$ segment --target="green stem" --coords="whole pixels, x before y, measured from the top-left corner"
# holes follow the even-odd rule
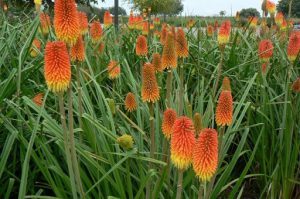
[[[184,172],[183,170],[179,170],[178,173],[178,179],[177,186],[176,199],[181,199],[182,191],[183,176],[183,172]]]
[[[80,81],[80,72],[81,64],[79,63],[75,64],[77,65],[76,75],[77,81],[78,97],[79,114],[79,118],[78,116],[79,122],[79,126],[82,130],[83,126],[82,121],[83,108],[82,103],[82,89]],[[80,138],[82,137],[80,132]]]
[[[224,54],[223,49],[221,52],[220,61],[218,65],[217,77],[213,90],[213,97],[214,99],[217,91],[218,85],[221,75],[222,71],[222,67],[224,58]]]
[[[150,149],[150,158],[155,158],[154,151],[155,153],[155,134],[154,117],[154,103],[150,103],[149,106],[149,110],[150,116],[149,121],[150,119],[150,138],[151,142]],[[148,184],[147,182],[146,193],[146,198],[150,198],[151,196],[151,181],[149,180]],[[153,163],[150,162],[149,164],[149,168],[150,170],[153,169]]]
[[[64,107],[64,102],[63,93],[59,93],[59,97],[58,95],[59,101],[59,105],[61,120],[63,132],[64,138],[64,144],[66,156],[68,169],[69,172],[71,185],[73,198],[76,199],[78,198],[76,188],[74,174],[72,164],[71,156],[70,152],[70,148],[68,138],[68,133],[66,121],[66,117]]]
[[[170,108],[171,106],[171,100],[172,86],[172,82],[173,76],[172,71],[173,70],[169,69],[167,75],[166,90],[167,88],[166,93],[166,101],[167,105],[166,103],[167,108]]]
[[[80,176],[79,166],[76,153],[75,144],[74,134],[73,123],[73,103],[72,88],[71,83],[68,89],[69,106],[68,108],[69,126],[69,138],[70,146],[71,158],[75,176],[76,183],[80,192],[81,195],[84,199],[84,193]]]
[[[198,199],[203,199],[204,190],[202,184],[200,180],[200,182],[198,194]]]
[[[126,165],[127,179],[128,189],[128,193],[129,199],[133,199],[132,185],[131,181],[130,170],[130,159],[129,157],[126,161]]]
[[[181,60],[181,63],[179,67],[180,84],[179,87],[179,97],[178,95],[179,99],[178,100],[179,106],[178,111],[179,109],[179,115],[183,115],[183,106],[184,90],[184,72],[182,62],[183,64],[183,60]]]

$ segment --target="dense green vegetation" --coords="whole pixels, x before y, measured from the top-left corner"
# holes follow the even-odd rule
[[[175,198],[177,186],[177,169],[172,165],[170,172],[164,159],[163,147],[164,138],[161,131],[162,115],[165,109],[166,83],[167,71],[156,74],[160,88],[160,101],[154,104],[156,145],[154,159],[149,157],[150,138],[149,106],[141,101],[141,62],[151,61],[153,52],[162,52],[162,45],[151,33],[148,39],[149,55],[141,58],[135,54],[136,39],[141,31],[129,30],[125,24],[117,34],[113,27],[105,29],[103,39],[106,48],[102,54],[96,52],[89,35],[85,34],[85,48],[86,56],[80,71],[80,82],[82,86],[83,112],[83,127],[79,128],[79,114],[78,91],[75,74],[78,69],[78,63],[72,63],[72,90],[71,97],[65,94],[65,108],[73,99],[75,143],[82,185],[85,198],[145,198],[145,189],[147,182],[152,182],[153,198]],[[212,198],[300,198],[299,164],[300,100],[299,94],[291,91],[291,84],[299,75],[299,58],[293,63],[288,62],[286,50],[288,41],[288,31],[283,39],[278,32],[268,33],[258,37],[253,30],[233,28],[229,45],[224,49],[224,60],[221,78],[228,76],[231,81],[234,109],[233,124],[225,128],[219,167],[214,182],[200,183],[191,167],[184,173],[182,198],[197,198],[200,185],[205,191],[204,196]],[[44,48],[47,41],[53,41],[57,38],[52,27],[47,38],[38,31],[39,19],[31,12],[13,18],[6,18],[7,13],[1,13],[0,30],[0,182],[0,198],[72,198],[73,186],[70,182],[65,154],[64,142],[57,95],[48,91],[44,78]],[[178,61],[184,72],[184,96],[179,95],[180,79],[178,69],[173,71],[173,86],[171,107],[178,110],[178,101],[182,96],[184,100],[184,114],[190,117],[197,112],[202,115],[203,127],[215,128],[220,132],[221,128],[215,125],[215,112],[221,83],[217,77],[219,61],[221,56],[217,40],[217,31],[212,37],[208,37],[205,30],[199,27],[200,23],[207,23],[206,19],[196,20],[195,27],[187,30],[186,36],[189,44],[189,58]],[[258,41],[264,38],[272,39],[274,51],[267,74],[263,76],[258,55]],[[121,67],[121,76],[116,80],[108,80],[107,65],[111,59],[119,60]],[[124,98],[128,92],[133,92],[138,100],[138,110],[130,114],[124,110]],[[117,138],[124,134],[130,134],[134,139],[134,148],[127,151],[118,145]],[[34,38],[39,38],[42,43],[42,47],[37,57],[30,57],[30,49]],[[42,107],[37,106],[31,99],[39,92],[45,93]],[[213,93],[213,86],[219,84],[216,97]],[[178,25],[186,26],[186,21],[178,20]],[[148,168],[149,161],[154,164],[153,169]]]

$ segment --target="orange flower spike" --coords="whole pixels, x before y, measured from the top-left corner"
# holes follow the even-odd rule
[[[161,57],[159,53],[154,53],[153,56],[152,63],[157,73],[158,72],[162,72],[163,70],[161,61]]]
[[[194,147],[196,142],[193,123],[191,119],[185,116],[183,116],[176,119],[173,126],[173,131],[171,137],[171,142],[170,146],[171,150],[171,160],[174,165],[179,169],[181,170],[185,170],[190,166],[192,162],[193,150]]]
[[[276,11],[276,4],[273,2],[269,0],[267,0],[266,4],[266,8],[268,12],[268,14],[269,12],[271,16],[275,16],[274,15]]]
[[[46,82],[48,87],[50,91],[57,93],[61,92],[66,91],[69,86],[71,78],[71,67],[68,53],[67,48],[65,43],[61,41],[56,41],[52,42],[49,42],[46,44],[44,61],[45,59],[45,66],[44,73]]]
[[[84,42],[82,38],[82,36],[79,36],[75,45],[71,47],[70,52],[71,61],[77,61],[81,62],[84,61],[85,57],[85,51]]]
[[[178,57],[185,58],[187,58],[189,54],[188,47],[188,45],[184,31],[182,28],[178,28],[177,32],[176,43],[176,49]]]
[[[195,172],[197,177],[202,181],[209,181],[213,176],[216,172],[218,164],[218,137],[217,133],[215,129],[206,128],[201,130],[199,137],[194,148],[193,157],[193,168]]]
[[[262,62],[269,62],[269,61],[273,54],[273,48],[272,41],[271,41],[267,39],[264,40],[263,40],[259,43],[259,47],[258,51],[259,57]]]
[[[137,108],[137,104],[135,96],[133,93],[129,92],[126,96],[125,101],[125,108],[128,112],[132,112],[136,110]]]
[[[100,41],[102,37],[102,27],[99,21],[95,21],[91,23],[90,32],[91,37],[92,41],[92,43],[96,43]]]
[[[229,20],[227,20],[223,22],[219,30],[218,38],[218,42],[220,46],[224,46],[225,45],[229,42],[231,29],[231,24]]]
[[[160,41],[162,45],[165,45],[166,40],[168,32],[168,29],[166,25],[163,25],[161,34]]]
[[[161,18],[157,17],[155,18],[154,19],[154,25],[156,26],[160,25],[160,19]]]
[[[283,19],[280,29],[280,30],[284,32],[287,31],[288,25],[286,20],[284,19]]]
[[[44,94],[43,96],[43,93],[38,93],[37,95],[33,97],[32,101],[38,106],[42,106],[43,98]]]
[[[39,30],[45,35],[47,35],[48,34],[50,29],[51,23],[49,15],[46,14],[46,13],[42,13],[39,15],[40,23],[40,28]]]
[[[250,26],[248,27],[252,28],[256,28],[257,27],[258,19],[257,17],[251,17],[249,18]]]
[[[80,27],[80,31],[82,35],[87,33],[88,31],[88,19],[86,13],[82,12],[78,12],[79,23]]]
[[[113,20],[111,15],[109,11],[105,11],[104,16],[104,27],[107,28],[105,27],[110,27],[112,24]]]
[[[40,50],[41,46],[41,41],[40,43],[39,39],[35,38],[33,41],[30,51],[31,58],[32,57],[36,57],[38,54]]]
[[[104,51],[105,47],[105,43],[104,42],[100,42],[98,49],[99,54],[102,54]]]
[[[148,50],[147,41],[146,37],[142,35],[141,35],[139,36],[138,37],[136,43],[136,55],[141,56],[146,56],[148,54]]]
[[[171,137],[173,130],[173,125],[176,119],[177,115],[175,110],[168,108],[170,109],[165,110],[164,114],[163,114],[162,131],[165,137],[165,138],[169,140]]]
[[[143,24],[143,28],[142,33],[144,35],[148,35],[149,31],[149,26],[148,22],[145,21]]]
[[[221,93],[219,97],[218,104],[216,110],[216,122],[218,126],[222,126],[229,125],[232,123],[233,107],[233,102],[230,85],[230,81],[228,77],[225,77],[223,80],[222,89]]]
[[[207,35],[208,37],[212,37],[214,32],[214,27],[212,25],[208,25],[207,28]]]
[[[275,22],[277,25],[277,26],[281,27],[282,24],[284,19],[284,16],[282,12],[278,12],[275,17]]]
[[[169,32],[167,36],[166,42],[163,49],[162,60],[162,65],[163,69],[168,68],[166,69],[173,68],[177,68],[177,59],[176,48],[175,44],[174,35],[173,36],[172,32]]]
[[[300,32],[298,31],[292,31],[291,35],[290,36],[288,45],[287,49],[287,53],[289,61],[293,62],[294,61],[295,61],[299,53],[300,47]]]
[[[160,98],[158,85],[156,79],[154,66],[150,63],[145,63],[143,67],[142,74],[142,93],[141,91],[142,101],[144,102],[155,103]]]
[[[300,92],[300,78],[297,78],[296,81],[294,81],[293,85],[292,83],[292,88],[293,92],[298,93]]]
[[[134,29],[135,27],[135,18],[133,14],[131,13],[128,20],[128,25],[129,29]]]
[[[108,66],[109,79],[113,79],[111,80],[118,78],[120,75],[121,69],[119,63],[117,61],[111,60]]]
[[[54,26],[56,34],[58,39],[65,42],[71,46],[75,44],[80,34],[80,28],[78,14],[75,2],[75,0],[55,0],[54,9]]]

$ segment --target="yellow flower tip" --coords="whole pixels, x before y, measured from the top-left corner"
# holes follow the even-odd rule
[[[133,148],[134,140],[133,142],[133,137],[130,135],[125,134],[117,138],[117,142],[120,146],[126,150],[129,150]]]
[[[177,168],[180,170],[185,170],[189,168],[192,162],[191,159],[184,156],[180,156],[179,154],[173,154],[175,153],[171,154],[171,160],[172,162],[175,166]]]

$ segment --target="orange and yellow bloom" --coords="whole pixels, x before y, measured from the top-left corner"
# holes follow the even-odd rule
[[[84,34],[88,32],[88,19],[86,13],[82,12],[78,12],[79,23],[80,29],[81,34]]]
[[[161,57],[159,53],[155,53],[151,56],[153,56],[152,63],[157,73],[158,72],[162,72],[163,70],[161,61]]]
[[[171,145],[170,143],[171,151],[171,160],[174,165],[179,169],[181,170],[185,170],[191,165],[193,156],[193,149],[196,142],[193,123],[191,119],[187,117],[183,116],[178,118],[177,118],[173,126],[173,131],[171,137]]]
[[[141,91],[142,101],[144,102],[155,103],[160,97],[159,92],[159,88],[157,83],[155,74],[155,70],[154,66],[150,63],[145,63],[142,70],[142,93]]]
[[[271,41],[267,39],[264,40],[263,40],[259,43],[259,47],[258,51],[259,57],[262,62],[269,62],[269,61],[273,54],[273,48],[272,41]]]
[[[135,97],[133,93],[129,92],[126,96],[125,101],[125,109],[130,112],[132,112],[136,110],[137,108],[137,103]]]
[[[64,42],[60,41],[56,41],[52,42],[48,42],[46,45],[45,52],[45,64],[44,73],[46,82],[48,87],[50,91],[57,93],[61,92],[66,91],[70,84],[71,76],[71,66],[66,44]]]
[[[142,35],[141,35],[139,36],[138,37],[136,43],[136,55],[141,56],[146,56],[148,54],[148,50],[147,41],[146,37]]]
[[[47,35],[48,34],[50,29],[51,23],[49,15],[48,15],[45,13],[41,13],[39,16],[40,22],[40,26],[39,30],[45,35]]]
[[[300,49],[300,31],[292,31],[291,35],[290,36],[288,45],[287,49],[287,53],[289,61],[293,62],[294,61],[295,61],[299,53]]]
[[[165,138],[169,140],[172,134],[173,130],[173,126],[175,121],[177,117],[176,111],[170,108],[166,110],[165,109],[163,116],[162,129],[163,135],[164,133]]]
[[[102,37],[102,27],[99,21],[95,21],[91,23],[90,32],[92,43],[96,43],[100,41]]]
[[[75,4],[75,0],[55,0],[54,11],[54,26],[56,34],[58,39],[65,42],[71,46],[75,44],[79,35],[80,35],[80,30],[78,14],[77,9]]]
[[[35,38],[33,41],[30,51],[30,53],[31,57],[35,57],[37,56],[39,52],[41,47],[41,43],[38,38]]]
[[[167,36],[166,42],[163,49],[162,60],[162,66],[165,70],[166,67],[167,69],[172,68],[176,68],[177,66],[177,58],[175,42],[174,35],[173,36],[172,32],[169,32]]]
[[[182,28],[178,28],[177,33],[176,42],[176,46],[177,56],[183,58],[184,58],[188,57],[189,53],[188,49],[188,45],[184,31]]]
[[[111,26],[113,21],[112,17],[109,11],[105,11],[104,16],[104,27],[106,28]]]
[[[229,42],[231,29],[231,23],[228,19],[227,21],[224,21],[221,26],[219,30],[218,37],[218,42],[220,46],[224,46],[225,45]]]
[[[111,60],[108,66],[108,73],[109,79],[115,79],[119,77],[121,72],[121,69],[119,63],[117,61]]]
[[[211,178],[216,172],[218,164],[218,137],[217,133],[215,129],[206,128],[201,130],[199,137],[194,148],[193,157],[193,168],[195,172],[197,177],[203,181],[209,181]]]
[[[223,81],[221,94],[220,94],[216,110],[216,122],[218,126],[221,126],[230,125],[232,122],[233,108],[233,102],[230,85],[230,81],[228,77],[225,77]]]
[[[82,38],[82,36],[79,36],[76,43],[75,44],[75,45],[70,48],[70,53],[71,61],[78,61],[80,62],[84,61],[85,57],[85,51],[84,42]]]

